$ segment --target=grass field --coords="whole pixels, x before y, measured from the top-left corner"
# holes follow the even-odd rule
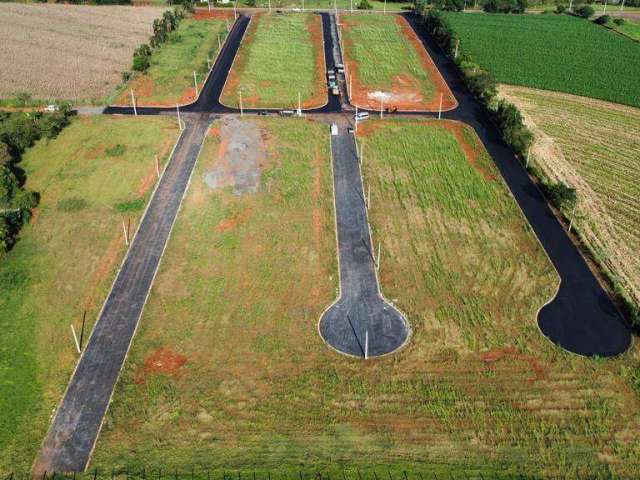
[[[601,262],[635,300],[636,304],[640,303],[640,259],[636,253],[640,250],[640,158],[640,139],[637,133],[640,129],[640,109],[556,93],[519,87],[503,86],[500,91],[524,112],[536,135],[532,156],[535,164],[550,178],[563,181],[577,189],[579,202],[576,220],[576,226]]]
[[[303,108],[323,106],[327,101],[327,91],[325,83],[325,66],[321,16],[312,14],[300,14],[278,15],[257,14],[253,16],[231,70],[220,100],[227,105],[237,107],[239,103],[239,95],[242,91],[243,107],[249,108],[273,107],[271,108],[297,108],[299,93]]]
[[[122,82],[122,72],[130,68],[134,49],[147,41],[152,32],[152,21],[161,16],[165,8],[141,7],[32,4],[0,3],[0,13],[2,24],[0,31],[0,65],[0,98],[9,98],[23,92],[30,94],[34,99],[97,100],[107,96]]]
[[[317,332],[317,319],[336,294],[337,280],[327,129],[307,122],[259,121],[267,152],[258,193],[237,196],[228,189],[210,190],[203,178],[220,163],[221,152],[230,148],[230,139],[210,137],[198,165],[102,433],[91,468],[161,466],[167,471],[188,471],[192,465],[245,472],[271,470],[273,474],[332,466],[338,479],[343,465],[356,480],[355,467],[364,468],[368,480],[374,466],[402,475],[401,470],[440,471],[462,466],[487,473],[503,469],[553,475],[581,473],[604,477],[611,471],[628,476],[639,468],[637,436],[640,431],[633,377],[640,388],[637,349],[613,361],[590,361],[562,352],[540,335],[535,320],[537,310],[554,293],[558,279],[489,158],[472,132],[458,124],[371,123],[365,128],[365,184],[372,186],[372,223],[375,241],[382,240],[382,288],[408,315],[414,333],[407,347],[393,356],[365,363],[338,355],[324,346]]]
[[[77,358],[70,328],[71,323],[80,333],[83,311],[87,312],[87,333],[93,324],[124,253],[122,218],[130,218],[133,232],[155,182],[154,153],[165,161],[177,136],[175,122],[160,117],[141,120],[130,118],[92,117],[75,119],[55,140],[40,142],[26,152],[21,165],[26,173],[26,187],[41,193],[41,202],[30,224],[23,228],[18,243],[0,264],[0,369],[0,474],[7,474],[13,470],[27,472],[48,426],[51,411],[58,404]]]
[[[609,22],[607,26],[635,40],[640,42],[640,23],[628,20],[627,19],[623,25],[617,25],[613,22]]]
[[[213,62],[217,56],[219,49],[219,42],[223,43],[227,36],[227,21],[223,18],[212,18],[199,20],[191,19],[182,20],[177,30],[170,35],[167,43],[153,53],[149,70],[144,74],[134,78],[120,96],[117,103],[130,105],[130,89],[134,90],[137,103],[141,105],[172,105],[188,103],[196,100],[193,71],[196,72],[200,91],[208,71],[207,57]],[[233,17],[228,23],[232,25]]]
[[[345,60],[348,73],[351,77],[351,102],[363,108],[379,109],[382,105],[386,108],[397,108],[403,110],[438,110],[440,100],[440,91],[444,93],[443,108],[448,109],[455,105],[455,101],[435,66],[417,37],[404,18],[400,16],[369,16],[344,14],[340,16],[343,32]]]
[[[590,22],[566,15],[481,15],[447,12],[446,16],[461,39],[460,48],[484,68],[492,72],[499,82],[575,94],[640,107],[640,76],[636,74],[640,69],[640,44]]]
[[[270,2],[272,9],[285,8],[298,8],[302,9],[304,3],[305,9],[332,9],[336,7],[342,10],[350,9],[352,6],[355,11],[360,0],[335,0],[301,0],[273,0]],[[386,11],[392,11],[409,10],[413,7],[411,2],[396,2],[388,1],[386,4]],[[384,11],[386,2],[377,0],[369,0],[375,10]],[[256,7],[268,8],[269,4],[269,0],[256,0]],[[247,5],[247,0],[240,0],[237,5]]]

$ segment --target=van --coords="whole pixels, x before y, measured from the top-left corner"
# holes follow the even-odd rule
[[[361,111],[363,112],[359,112],[354,116],[354,120],[356,121],[360,121],[367,120],[369,117],[369,113],[365,111]]]
[[[333,123],[332,125],[331,123],[331,135],[334,136],[338,135],[338,128],[337,124]]]

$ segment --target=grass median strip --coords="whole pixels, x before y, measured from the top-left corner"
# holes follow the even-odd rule
[[[69,324],[73,324],[79,336],[83,313],[87,312],[85,343],[125,251],[122,222],[130,218],[133,232],[156,181],[154,154],[165,162],[178,135],[173,121],[162,118],[137,118],[92,117],[75,119],[55,140],[41,141],[25,153],[21,166],[25,169],[28,188],[40,192],[41,202],[31,222],[22,231],[18,243],[0,264],[0,327],[3,332],[0,342],[0,387],[3,393],[0,397],[0,472],[28,471],[48,425],[51,411],[58,403],[77,357]],[[127,202],[130,206],[138,202],[121,214],[119,206]]]
[[[278,15],[254,14],[238,52],[221,96],[221,102],[229,106],[238,107],[241,91],[244,108],[298,108],[298,93],[303,108],[319,107],[327,103],[327,91],[325,83],[325,65],[321,16],[313,14],[282,14]]]

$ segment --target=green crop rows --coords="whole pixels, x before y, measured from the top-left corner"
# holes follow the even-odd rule
[[[590,22],[565,15],[475,15],[448,12],[447,17],[455,31],[460,35],[462,51],[468,54],[483,67],[491,71],[499,82],[565,92],[640,107],[640,44]]]

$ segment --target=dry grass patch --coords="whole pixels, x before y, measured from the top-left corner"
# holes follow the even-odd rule
[[[103,98],[112,92],[122,81],[122,72],[130,67],[133,51],[141,44],[147,42],[152,32],[152,21],[162,15],[164,8],[145,7],[63,5],[46,5],[0,3],[0,66],[0,98],[7,98],[25,92],[38,99],[86,100]]]
[[[640,242],[640,193],[640,109],[565,94],[505,85],[501,87],[501,94],[517,105],[524,112],[526,121],[535,134],[535,142],[532,148],[532,161],[551,179],[560,180],[578,190],[578,206],[575,218],[577,229],[600,262],[638,304],[640,300]]]

